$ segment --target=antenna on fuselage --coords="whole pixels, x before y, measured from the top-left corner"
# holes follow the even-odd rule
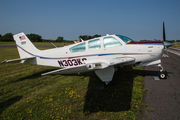
[[[52,45],[57,48],[58,47],[51,42]]]
[[[82,41],[80,42],[84,42],[84,40],[83,39],[79,37],[79,39]]]

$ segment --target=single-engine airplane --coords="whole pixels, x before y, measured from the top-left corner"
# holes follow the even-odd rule
[[[136,67],[143,66],[156,65],[160,68],[160,72],[159,77],[163,79],[166,78],[166,74],[163,70],[163,67],[161,65],[161,58],[163,54],[164,49],[172,45],[171,43],[165,42],[165,35],[164,22],[163,25],[163,37],[164,41],[145,41],[137,42],[125,36],[121,35],[108,35],[96,38],[70,45],[62,47],[45,50],[40,50],[36,48],[24,33],[20,33],[13,36],[14,40],[15,40],[20,57],[19,59],[6,60],[1,63],[6,63],[10,62],[19,61],[22,63],[38,65],[49,66],[57,67],[57,70],[52,71],[42,74],[42,76],[46,75],[55,74],[59,74],[78,73],[82,72],[95,71],[96,75],[107,85],[112,81],[114,73],[116,68],[120,66],[130,65],[132,64],[136,66]]]

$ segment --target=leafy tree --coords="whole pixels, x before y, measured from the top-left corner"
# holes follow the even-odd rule
[[[63,42],[64,40],[64,38],[60,36],[59,35],[55,41],[58,42]]]
[[[6,42],[13,41],[13,34],[11,33],[6,33],[5,35],[1,36],[0,37],[0,41]]]
[[[166,40],[166,42],[174,43],[176,41],[174,40]]]
[[[92,36],[92,38],[101,37],[101,35],[95,34],[96,35]]]
[[[81,35],[78,37],[84,40],[88,40],[88,36],[86,35]]]
[[[68,43],[75,43],[73,41],[67,40],[63,40],[63,42]],[[77,41],[76,39],[75,41]]]
[[[174,40],[172,40],[172,43],[176,41]]]
[[[31,33],[32,34],[27,34],[26,36],[33,42],[42,42],[43,41],[41,36],[40,35]]]
[[[153,40],[149,40],[143,39],[145,40],[139,40],[142,41],[151,41]]]
[[[97,37],[101,37],[101,35],[95,34],[94,36],[84,35],[80,35],[79,37],[84,40],[87,40],[92,39]]]

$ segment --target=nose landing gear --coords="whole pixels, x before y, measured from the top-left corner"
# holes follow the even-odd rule
[[[156,65],[158,66],[160,70],[159,77],[161,79],[166,79],[167,78],[167,74],[166,71],[163,71],[163,68],[161,64]]]

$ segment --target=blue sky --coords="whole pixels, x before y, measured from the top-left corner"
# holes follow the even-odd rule
[[[165,22],[166,34],[166,38],[169,40],[180,40],[180,0],[1,0],[0,9],[0,34],[3,35],[9,32],[16,34],[20,32],[24,32],[25,34],[34,33],[41,35],[45,39],[55,39],[59,36],[63,36],[67,40],[73,40],[78,39],[78,35],[90,35],[99,34],[103,36],[107,34],[119,34],[127,36],[135,40],[141,40],[145,39],[149,40],[160,39],[162,40],[162,29],[163,21]]]

